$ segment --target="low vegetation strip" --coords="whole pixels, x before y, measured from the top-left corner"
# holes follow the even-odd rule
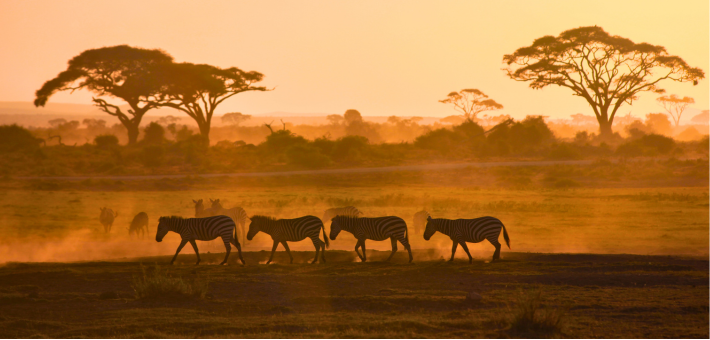
[[[303,262],[312,258],[312,252],[293,251],[295,265],[280,260],[271,265],[257,264],[268,259],[268,252],[245,252],[247,266],[193,265],[194,255],[181,255],[175,265],[167,266],[171,256],[127,259],[109,262],[53,263],[8,263],[0,268],[0,336],[7,338],[132,337],[309,338],[412,338],[440,337],[457,338],[525,337],[640,338],[708,338],[708,258],[620,255],[503,253],[503,261],[488,264],[478,256],[470,266],[465,259],[449,263],[439,259],[437,250],[414,250],[414,258],[425,259],[408,265],[406,254],[400,253],[389,263],[382,262],[389,252],[369,251],[368,263],[353,262],[352,251],[329,251],[329,263],[311,265]],[[171,279],[189,281],[193,278],[209,278],[190,290],[177,289],[188,294],[163,294],[176,291],[163,283],[149,296],[134,294],[137,282]],[[222,254],[205,254],[205,262],[221,260]],[[190,298],[197,291],[202,298]]]
[[[207,178],[230,177],[259,177],[282,176],[305,175],[334,174],[365,173],[395,172],[402,171],[429,171],[459,169],[463,169],[471,167],[514,167],[537,166],[568,165],[586,165],[594,163],[590,160],[576,160],[572,161],[527,161],[505,162],[475,162],[432,164],[380,167],[312,170],[266,172],[230,173],[215,174],[211,173],[199,174],[191,174],[186,176],[197,176]],[[19,176],[14,178],[22,180],[34,180],[38,179],[51,180],[100,180],[104,179],[115,180],[131,180],[160,179],[165,178],[170,179],[181,178],[185,178],[185,174],[176,175],[174,174],[168,174],[164,175],[111,176]]]

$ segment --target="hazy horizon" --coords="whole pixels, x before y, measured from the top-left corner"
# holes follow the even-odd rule
[[[348,109],[357,109],[364,116],[419,116],[442,117],[457,114],[450,106],[437,102],[450,92],[466,88],[478,88],[506,107],[492,114],[507,114],[517,119],[533,114],[565,119],[575,113],[594,114],[584,100],[561,88],[529,89],[528,84],[511,80],[502,71],[502,56],[532,43],[534,39],[582,26],[598,25],[611,34],[666,47],[668,53],[679,56],[691,65],[709,71],[708,1],[686,1],[670,7],[660,2],[605,2],[593,7],[558,1],[539,3],[508,1],[491,3],[469,2],[351,2],[245,3],[219,2],[206,6],[189,3],[155,1],[144,4],[77,1],[62,3],[45,1],[27,2],[0,1],[0,41],[6,53],[0,56],[0,101],[30,102],[41,85],[65,69],[68,60],[87,49],[123,44],[146,48],[161,48],[177,60],[254,70],[266,75],[262,84],[276,90],[264,93],[244,93],[228,100],[218,108],[217,115],[234,111],[255,115],[279,112],[341,114]],[[703,78],[697,86],[669,81],[661,84],[669,94],[695,97],[694,110],[708,109],[708,80]],[[620,109],[619,115],[631,114],[640,118],[650,112],[663,112],[652,93],[643,93],[637,101]],[[91,94],[85,91],[67,92],[54,95],[48,103],[90,104]],[[117,20],[105,20],[112,15]]]

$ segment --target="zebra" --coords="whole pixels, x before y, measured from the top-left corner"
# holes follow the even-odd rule
[[[427,221],[427,217],[429,217],[430,216],[428,212],[423,210],[422,211],[416,212],[413,217],[413,221],[414,231],[415,234],[420,234],[420,230],[424,229],[426,225]]]
[[[349,216],[356,217],[364,214],[355,207],[353,206],[347,206],[345,207],[337,208],[333,208],[325,210],[323,219],[321,220],[325,222],[330,220],[336,216]]]
[[[366,248],[365,243],[366,239],[381,241],[390,238],[392,246],[392,252],[386,261],[388,261],[393,257],[397,250],[397,240],[401,243],[409,253],[409,262],[411,263],[413,259],[411,249],[408,238],[408,233],[407,226],[403,219],[395,216],[391,216],[372,218],[368,218],[344,216],[337,216],[332,219],[330,238],[334,241],[342,229],[353,234],[358,241],[355,246],[355,251],[363,262],[366,262]],[[359,254],[358,247],[362,247],[363,255]]]
[[[112,226],[113,223],[118,214],[119,213],[113,211],[112,209],[104,207],[100,208],[101,211],[99,219],[100,219],[100,222],[103,226],[106,233],[110,233]]]
[[[134,232],[137,237],[139,233],[139,230],[141,233],[141,239],[149,232],[149,221],[148,216],[145,212],[141,212],[136,215],[132,221],[128,230],[130,237]],[[143,229],[145,226],[145,230]]]
[[[425,240],[429,240],[434,233],[438,231],[450,237],[453,242],[451,258],[449,262],[453,261],[455,253],[459,244],[466,252],[469,258],[469,263],[472,263],[472,257],[465,242],[479,243],[486,239],[496,248],[493,257],[494,261],[500,259],[500,254],[501,244],[497,241],[502,229],[505,242],[510,250],[510,240],[505,227],[499,219],[488,216],[472,219],[458,219],[454,220],[446,219],[434,219],[427,217],[426,229],[423,236]]]
[[[244,209],[240,207],[235,207],[228,209],[223,208],[221,204],[219,199],[214,200],[210,199],[211,205],[211,209],[214,215],[226,215],[231,217],[239,227],[240,235],[243,240],[246,239],[246,221],[248,220],[248,216]]]
[[[170,263],[172,265],[183,247],[190,242],[197,256],[196,266],[201,261],[195,240],[208,241],[213,240],[218,237],[222,237],[226,250],[226,255],[221,265],[226,263],[231,251],[230,242],[237,248],[242,265],[246,264],[245,263],[241,253],[241,247],[236,234],[236,226],[234,222],[230,217],[222,215],[202,218],[184,218],[176,216],[164,216],[159,218],[159,223],[156,236],[156,241],[160,243],[169,230],[180,234],[182,240],[173,258]]]
[[[271,263],[273,256],[278,245],[280,243],[284,246],[290,258],[290,263],[294,262],[287,241],[299,241],[303,240],[307,237],[311,239],[316,249],[316,255],[311,263],[315,263],[318,259],[319,252],[322,247],[321,262],[325,263],[325,248],[329,246],[329,242],[326,236],[324,226],[321,220],[317,217],[310,215],[292,219],[277,219],[265,216],[255,215],[251,217],[251,222],[247,236],[247,240],[252,240],[255,235],[260,231],[270,235],[273,241],[272,252],[267,264]],[[325,242],[320,240],[319,235],[322,229]]]

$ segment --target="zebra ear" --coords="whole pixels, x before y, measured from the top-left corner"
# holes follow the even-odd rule
[[[192,199],[193,203],[197,204],[198,202],[197,201],[193,199],[193,201]]]
[[[427,221],[431,221],[432,220],[431,216],[427,216]]]

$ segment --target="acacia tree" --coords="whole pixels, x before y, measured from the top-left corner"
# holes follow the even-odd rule
[[[689,105],[695,103],[693,97],[686,97],[680,98],[674,94],[670,96],[662,96],[656,99],[659,103],[668,113],[673,119],[676,127],[678,127],[680,119],[682,114]]]
[[[228,113],[224,114],[221,118],[222,122],[230,125],[237,126],[238,126],[243,122],[247,120],[251,119],[252,115],[245,115],[239,112],[231,112],[233,113]]]
[[[128,131],[129,144],[136,143],[139,132],[139,125],[146,112],[161,105],[164,101],[164,96],[161,91],[161,84],[155,72],[157,66],[172,63],[172,57],[163,51],[156,49],[152,50],[132,47],[125,45],[86,50],[69,61],[67,69],[54,78],[46,82],[36,93],[34,105],[38,107],[43,106],[54,93],[61,91],[73,91],[85,89],[96,95],[93,99],[94,104],[101,110],[118,118]],[[104,97],[120,98],[130,106],[126,113],[117,105],[109,103]]]
[[[255,71],[246,72],[236,67],[224,69],[204,64],[181,63],[169,65],[162,70],[166,83],[164,95],[170,100],[162,106],[172,107],[185,113],[196,121],[202,135],[208,142],[212,118],[218,105],[236,94],[248,91],[270,91],[266,87],[252,85],[263,79],[263,74]]]
[[[504,105],[498,104],[495,100],[491,99],[481,91],[477,89],[464,89],[458,92],[452,92],[448,94],[446,99],[440,100],[439,102],[453,105],[454,109],[463,113],[465,119],[475,120],[477,115],[481,112],[502,109]]]
[[[565,87],[573,91],[574,95],[583,97],[592,108],[600,127],[600,135],[607,136],[612,135],[612,125],[615,114],[623,103],[632,104],[633,100],[637,99],[640,92],[647,91],[663,94],[664,90],[658,87],[659,82],[667,79],[682,82],[692,82],[695,86],[705,73],[699,68],[690,67],[684,60],[677,56],[669,55],[664,47],[645,43],[635,43],[629,39],[610,35],[598,26],[577,28],[562,32],[558,37],[546,36],[536,39],[532,45],[520,48],[512,54],[505,55],[503,60],[508,66],[505,70],[510,78],[519,81],[529,81],[532,89],[541,89],[550,85]]]

